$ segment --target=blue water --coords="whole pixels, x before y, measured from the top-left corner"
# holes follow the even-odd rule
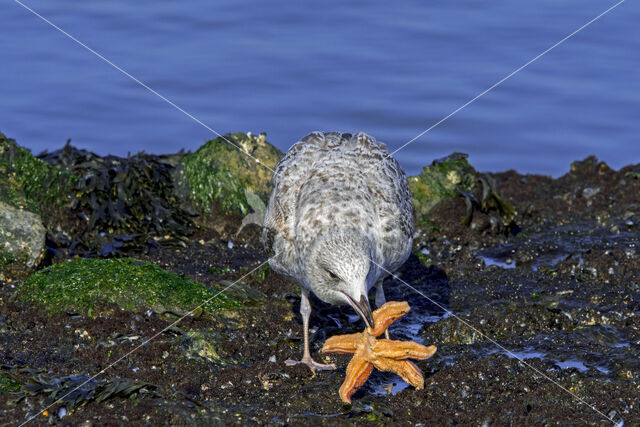
[[[267,132],[268,139],[283,150],[312,130],[364,131],[397,148],[615,3],[602,0],[417,1],[393,2],[300,2],[121,0],[83,2],[24,0],[29,6],[189,112],[220,133],[240,131]],[[482,170],[498,171],[513,168],[522,172],[561,175],[568,170],[569,162],[593,153],[614,167],[640,162],[640,2],[629,0],[397,154],[406,171],[412,175],[434,159],[456,151],[468,152],[472,163]],[[36,152],[58,148],[69,138],[78,146],[103,154],[124,154],[141,150],[154,153],[175,152],[181,148],[194,149],[214,135],[31,14],[13,0],[0,1],[2,28],[0,35],[0,130]]]

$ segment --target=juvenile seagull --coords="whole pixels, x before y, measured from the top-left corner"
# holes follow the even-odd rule
[[[276,167],[272,180],[273,188],[264,220],[263,241],[269,256],[269,265],[275,271],[296,281],[302,290],[300,312],[303,320],[304,354],[300,361],[286,360],[287,365],[302,363],[314,370],[335,369],[335,365],[316,363],[310,356],[308,327],[311,309],[309,299],[310,290],[325,303],[351,306],[369,327],[373,325],[372,314],[367,295],[370,288],[376,286],[375,302],[378,307],[385,303],[382,283],[386,270],[393,272],[405,262],[411,252],[413,231],[413,214],[411,198],[406,177],[397,161],[391,157],[385,145],[362,132],[354,136],[350,134],[314,132],[292,146]]]

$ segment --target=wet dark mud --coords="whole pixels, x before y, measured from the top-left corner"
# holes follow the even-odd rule
[[[252,303],[240,309],[186,317],[131,354],[126,354],[174,322],[180,313],[126,312],[115,306],[104,307],[95,318],[66,312],[49,317],[37,306],[20,303],[14,294],[22,282],[9,276],[0,284],[0,420],[14,426],[35,415],[37,424],[105,425],[140,424],[167,425],[368,423],[510,425],[550,424],[571,425],[640,424],[640,253],[638,238],[640,219],[640,183],[633,165],[616,172],[591,158],[573,165],[571,172],[560,178],[520,175],[513,171],[491,175],[502,195],[517,211],[512,229],[495,227],[490,212],[474,211],[468,226],[462,223],[469,214],[463,196],[439,204],[416,238],[414,253],[396,278],[387,278],[385,285],[388,300],[408,300],[413,310],[389,329],[393,338],[413,339],[439,347],[433,359],[417,362],[425,375],[425,389],[416,391],[394,375],[376,372],[353,397],[353,405],[343,405],[337,394],[349,359],[346,355],[323,356],[319,351],[327,336],[360,330],[363,326],[351,311],[312,301],[311,340],[314,358],[337,363],[337,371],[313,374],[305,367],[286,367],[283,360],[300,357],[303,342],[297,285],[263,268],[242,279],[247,291],[237,298],[251,296]],[[233,283],[267,259],[259,243],[259,227],[249,226],[237,237],[228,225],[218,230],[201,228],[179,246],[159,245],[129,256],[139,257],[211,287]],[[89,384],[95,390],[52,405],[44,416],[38,412],[63,394],[78,376],[94,375],[124,355],[123,359]],[[198,333],[212,345],[196,347]]]

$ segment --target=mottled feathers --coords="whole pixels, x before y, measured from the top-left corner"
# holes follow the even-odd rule
[[[270,265],[276,271],[301,282],[304,263],[309,259],[316,236],[346,229],[355,229],[369,237],[372,243],[371,254],[373,261],[392,272],[402,265],[410,253],[413,231],[413,215],[411,198],[406,177],[396,160],[390,156],[385,145],[363,133],[355,135],[347,134],[314,132],[292,146],[276,166],[272,180],[273,188],[264,220],[263,240],[270,257]],[[375,276],[383,276],[382,271],[377,271]]]

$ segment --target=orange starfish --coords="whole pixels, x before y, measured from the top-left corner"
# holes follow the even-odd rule
[[[346,378],[339,391],[341,399],[345,402],[350,403],[352,394],[367,381],[374,367],[382,371],[392,371],[399,375],[408,383],[419,389],[424,388],[424,380],[421,370],[407,358],[423,360],[429,358],[436,352],[437,348],[432,345],[428,347],[411,341],[400,341],[385,339],[375,339],[385,332],[389,325],[410,311],[410,305],[406,302],[388,302],[373,312],[374,328],[367,328],[361,333],[334,336],[327,339],[322,349],[323,353],[346,353],[354,355],[346,370]]]

